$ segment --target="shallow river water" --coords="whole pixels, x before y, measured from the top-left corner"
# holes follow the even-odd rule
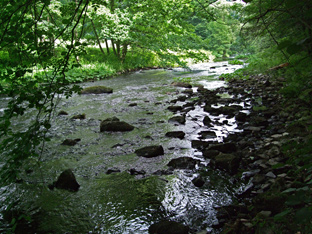
[[[224,82],[217,79],[218,74],[231,72],[240,67],[231,65],[226,62],[193,65],[190,70],[179,69],[167,70],[163,69],[140,71],[105,80],[80,84],[84,87],[102,85],[113,88],[113,94],[87,95],[75,95],[69,99],[61,98],[57,109],[65,111],[70,115],[54,117],[50,134],[51,141],[47,143],[39,167],[35,161],[29,165],[32,171],[25,175],[24,182],[13,186],[5,196],[11,196],[16,202],[16,208],[32,216],[35,221],[35,233],[123,233],[146,234],[151,224],[164,219],[178,221],[190,227],[193,234],[202,231],[217,233],[211,226],[218,223],[215,208],[233,203],[233,196],[243,185],[232,181],[231,177],[207,166],[209,161],[204,159],[200,151],[192,148],[191,141],[198,140],[200,131],[214,131],[217,137],[208,139],[221,142],[229,134],[237,131],[235,119],[227,119],[226,124],[221,124],[225,119],[219,116],[220,125],[209,127],[203,125],[203,118],[210,115],[204,112],[202,107],[198,106],[186,114],[186,121],[185,125],[168,122],[175,114],[167,109],[171,101],[181,95],[184,89],[170,85],[173,81],[186,79],[192,77],[191,83],[204,85],[209,90],[224,86]],[[49,190],[48,185],[55,181],[60,173],[68,168],[72,169],[80,186],[78,193],[55,189]],[[200,160],[195,170],[175,170],[169,175],[155,175],[157,171],[166,170],[169,160],[179,157],[190,157]],[[100,132],[100,121],[114,116],[136,127],[133,131],[120,133]],[[133,152],[137,149],[150,145],[163,145],[165,155],[152,158],[139,157]],[[184,139],[164,137],[168,131],[185,131]],[[191,181],[200,174],[206,182],[202,188],[195,187]],[[76,146],[65,146],[60,144],[66,139],[77,139],[82,139]],[[87,116],[85,120],[70,120],[72,116],[83,113]],[[107,174],[107,169],[120,169],[120,173]],[[143,174],[130,175],[130,168]],[[184,101],[173,105],[184,105]],[[15,125],[24,125],[22,121]]]

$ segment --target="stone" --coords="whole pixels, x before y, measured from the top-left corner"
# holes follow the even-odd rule
[[[216,138],[217,136],[215,132],[213,131],[203,131],[199,134],[201,134],[201,138],[203,139],[207,139]]]
[[[170,137],[182,139],[184,138],[185,134],[183,131],[170,131],[172,132],[167,132],[165,135],[165,136]]]
[[[247,114],[242,112],[238,112],[240,113],[236,114],[235,119],[240,122],[245,122],[247,119]]]
[[[196,187],[202,187],[205,183],[204,179],[200,176],[196,177],[192,180],[192,182]]]
[[[216,156],[220,154],[220,151],[215,150],[211,150],[207,149],[203,151],[203,157],[206,158],[211,159],[215,159]]]
[[[176,158],[171,160],[167,165],[170,167],[174,169],[194,169],[195,167],[200,161],[189,157],[179,157],[181,158]]]
[[[276,176],[273,172],[269,172],[264,176],[271,178],[276,178]]]
[[[74,115],[74,116],[70,118],[73,120],[80,119],[81,120],[86,119],[86,115],[84,114],[77,114],[79,115]]]
[[[58,178],[56,182],[53,183],[53,185],[55,188],[62,189],[74,192],[78,191],[80,186],[76,180],[76,179],[71,169],[66,169],[68,170],[63,171]]]
[[[143,170],[139,170],[141,171],[134,169],[136,168],[131,168],[129,171],[130,175],[144,175],[147,173]]]
[[[65,111],[61,110],[60,112],[59,110],[58,116],[64,115],[68,115],[69,114]]]
[[[233,153],[237,151],[237,149],[236,144],[232,143],[224,143],[215,145],[209,147],[209,150],[215,150],[219,151],[223,153]]]
[[[204,125],[207,126],[211,126],[212,121],[209,116],[205,116],[203,120]]]
[[[186,121],[185,116],[175,116],[171,118],[167,121],[170,122],[176,122],[180,124],[185,124]]]
[[[100,125],[100,132],[108,131],[115,132],[121,132],[132,131],[134,128],[135,127],[123,121],[120,121],[118,118],[114,117],[113,118],[109,118],[102,121]]]
[[[185,88],[192,88],[192,85],[188,83],[184,82],[174,82],[170,84],[173,86]]]
[[[215,166],[220,169],[223,170],[227,171],[229,174],[233,175],[237,172],[240,160],[239,157],[236,156],[232,154],[227,154],[221,153],[215,157]]]
[[[189,232],[189,227],[186,226],[180,223],[173,221],[168,221],[164,220],[166,221],[161,221],[157,223],[153,224],[149,227],[149,234],[188,234]]]
[[[135,150],[135,153],[139,156],[145,157],[148,158],[156,157],[162,155],[164,155],[164,150],[162,146],[160,145],[149,146],[145,147]]]
[[[80,141],[82,140],[78,138],[76,139],[65,139],[62,143],[61,145],[74,146],[75,145]]]
[[[83,90],[80,91],[80,94],[98,94],[109,93],[113,93],[113,89],[111,88],[110,88],[103,86],[91,86],[93,87],[88,87],[83,89]]]
[[[192,148],[196,148],[197,149],[202,150],[208,147],[210,143],[206,141],[196,140],[192,140],[191,144],[192,146]]]
[[[182,106],[169,106],[167,109],[173,112],[181,111],[183,109]]]

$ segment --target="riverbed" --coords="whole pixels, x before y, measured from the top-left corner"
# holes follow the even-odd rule
[[[188,81],[192,84],[192,92],[196,93],[199,86],[211,90],[226,86],[225,82],[218,79],[219,74],[232,72],[242,66],[230,65],[226,62],[219,62],[195,65],[187,69],[160,69],[139,71],[109,79],[81,84],[82,88],[101,85],[114,89],[112,94],[104,94],[74,95],[70,98],[59,97],[59,102],[49,135],[51,141],[47,142],[39,166],[36,160],[30,162],[22,183],[14,185],[5,195],[16,201],[15,209],[31,216],[35,223],[33,227],[36,233],[123,233],[146,234],[150,225],[163,219],[177,221],[191,228],[191,233],[206,232],[219,233],[213,226],[219,224],[216,215],[216,208],[232,204],[238,191],[242,190],[243,184],[233,180],[229,174],[208,167],[209,160],[204,158],[201,151],[193,147],[192,141],[222,142],[229,135],[239,131],[234,118],[229,118],[223,115],[213,116],[206,112],[200,104],[183,112],[185,119],[184,124],[169,121],[169,119],[182,113],[168,110],[169,105],[184,106],[190,103],[199,103],[196,95],[188,96],[184,88],[173,86],[171,82]],[[72,169],[80,186],[78,193],[57,189],[51,190],[47,187],[66,169]],[[115,117],[134,126],[135,130],[128,132],[100,132],[100,124],[102,120]],[[199,161],[194,169],[176,169],[169,173],[167,164],[172,160],[181,157],[189,157]],[[140,157],[135,154],[135,150],[149,145],[161,145],[164,149],[164,155],[151,158]],[[165,137],[166,133],[171,131],[182,131],[186,134],[183,139]],[[201,187],[196,187],[191,181],[200,175],[206,183]],[[64,139],[81,139],[75,146],[62,145]],[[219,124],[206,126],[202,120],[207,116]],[[202,132],[215,132],[215,135],[203,138]],[[71,119],[78,114],[85,114],[85,119]],[[69,115],[56,115],[60,111],[64,111]],[[24,119],[25,123],[21,122],[14,124],[24,126],[28,119]],[[109,169],[115,173],[108,173]]]

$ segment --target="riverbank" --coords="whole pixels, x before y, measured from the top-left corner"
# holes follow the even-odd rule
[[[218,218],[219,222],[215,227],[220,229],[224,233],[311,233],[311,219],[312,215],[311,204],[311,186],[312,182],[311,171],[312,167],[311,160],[311,127],[312,121],[310,104],[301,99],[285,99],[279,92],[285,81],[281,78],[259,75],[245,80],[231,80],[226,88],[219,88],[215,92],[219,94],[226,93],[231,94],[231,98],[222,100],[223,107],[218,109],[219,113],[235,117],[239,128],[244,131],[229,136],[223,143],[210,145],[202,150],[204,157],[211,159],[210,165],[230,173],[237,179],[242,179],[247,183],[247,187],[237,195],[238,203],[230,206],[218,208]],[[211,113],[217,110],[211,106],[220,103],[220,99],[214,99],[211,91],[199,88],[199,97],[205,109]],[[231,103],[235,102],[240,103],[244,100],[250,100],[246,104],[250,106],[249,112],[240,112],[240,107]]]

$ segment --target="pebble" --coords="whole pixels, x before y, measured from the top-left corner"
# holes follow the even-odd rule
[[[272,172],[268,172],[265,176],[272,178],[276,178],[276,175]]]

